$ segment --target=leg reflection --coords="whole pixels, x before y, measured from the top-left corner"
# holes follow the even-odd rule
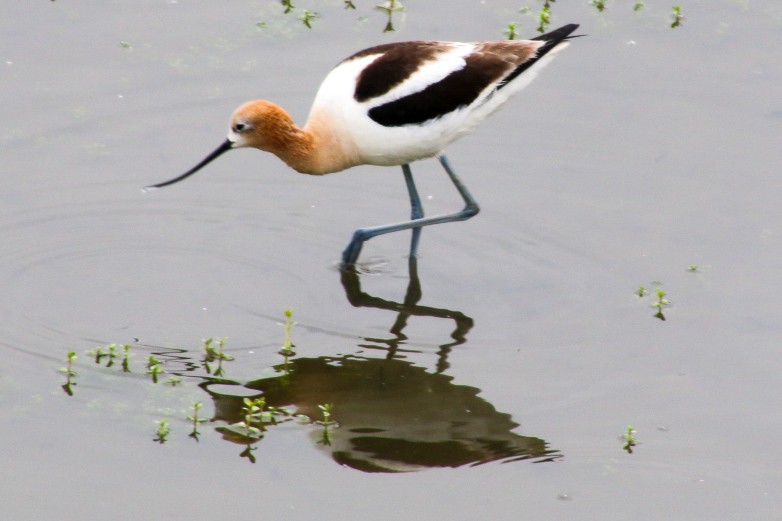
[[[390,300],[368,294],[361,289],[361,282],[359,273],[352,270],[340,270],[342,284],[349,302],[356,307],[368,307],[392,311],[398,314],[389,332],[395,336],[387,339],[367,338],[368,341],[383,344],[388,353],[387,357],[392,358],[400,352],[406,351],[399,346],[408,338],[403,332],[407,324],[408,320],[411,316],[434,317],[453,320],[455,325],[450,335],[452,341],[440,345],[438,353],[437,372],[444,372],[448,367],[447,357],[453,347],[466,342],[466,335],[473,326],[474,322],[472,318],[459,311],[432,307],[418,304],[422,297],[422,291],[417,269],[417,260],[416,256],[410,256],[408,265],[409,273],[409,282],[404,299],[400,302]],[[365,345],[366,348],[378,348],[374,345]]]

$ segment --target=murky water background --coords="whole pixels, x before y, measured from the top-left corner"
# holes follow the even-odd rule
[[[1,500],[8,519],[258,519],[405,519],[775,519],[780,509],[780,382],[782,217],[779,148],[782,131],[782,66],[775,51],[782,42],[782,7],[775,2],[687,1],[683,28],[668,29],[669,7],[653,1],[639,15],[619,4],[600,14],[584,2],[555,6],[553,26],[578,21],[589,37],[576,40],[531,87],[448,153],[452,163],[483,207],[474,220],[424,229],[418,264],[409,271],[406,233],[374,239],[364,249],[373,273],[344,278],[334,267],[354,228],[402,219],[410,212],[400,169],[364,167],[321,178],[293,175],[274,157],[251,151],[232,152],[186,183],[147,194],[139,190],[190,168],[224,138],[227,116],[241,101],[261,97],[281,103],[302,123],[319,82],[336,62],[364,46],[400,39],[498,39],[509,20],[522,20],[522,34],[533,35],[534,22],[512,2],[408,2],[394,33],[383,34],[384,16],[357,2],[358,11],[343,10],[339,2],[298,7],[322,12],[311,31],[273,2],[56,2],[6,2],[0,9],[0,149],[0,314]],[[263,394],[270,404],[320,419],[318,405],[334,403],[332,430],[286,416],[250,444],[219,430],[241,419],[242,398]],[[459,208],[459,200],[435,160],[413,166],[429,215]],[[130,373],[104,359],[97,365],[86,351],[113,343],[131,345]],[[228,337],[222,375],[207,374],[201,338]],[[282,322],[284,309],[293,308],[295,356],[284,367]],[[654,318],[654,296],[636,297],[641,286],[666,292],[665,322]],[[72,397],[62,389],[67,351],[78,353]],[[193,402],[203,402],[199,440],[189,436]],[[166,372],[155,385],[145,370],[152,353]],[[628,455],[620,437],[630,423],[639,442]],[[160,419],[172,428],[166,444],[153,442]]]

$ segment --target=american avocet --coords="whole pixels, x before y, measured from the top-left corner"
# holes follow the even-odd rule
[[[577,24],[570,24],[530,40],[496,41],[469,43],[418,41],[384,44],[361,51],[344,60],[326,77],[316,96],[306,125],[300,129],[283,109],[267,101],[250,101],[239,107],[232,115],[227,139],[196,166],[174,179],[148,187],[159,188],[185,179],[225,152],[235,148],[250,147],[273,153],[298,172],[318,175],[336,172],[358,165],[402,166],[412,206],[411,220],[356,230],[342,257],[343,267],[354,266],[365,241],[378,235],[413,228],[410,256],[416,256],[420,228],[428,225],[468,219],[479,212],[478,205],[454,172],[442,150],[450,143],[473,130],[479,123],[532,81],[539,70],[566,46]],[[409,164],[413,161],[436,156],[465,202],[465,208],[455,213],[425,218]]]

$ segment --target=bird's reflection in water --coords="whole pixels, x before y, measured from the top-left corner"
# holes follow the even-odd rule
[[[338,462],[363,471],[392,472],[416,470],[437,467],[455,467],[499,460],[508,461],[532,458],[552,458],[557,456],[542,439],[520,435],[511,431],[519,425],[478,396],[478,388],[454,384],[450,376],[430,372],[405,360],[344,356],[294,359],[289,366],[289,374],[275,378],[267,378],[248,383],[246,387],[261,391],[270,405],[278,407],[294,405],[299,412],[314,418],[320,417],[319,404],[334,403],[334,417],[340,424],[331,434],[331,446],[320,444]]]
[[[512,432],[520,425],[479,396],[479,388],[454,384],[453,378],[441,372],[447,367],[447,356],[450,348],[463,342],[474,321],[460,312],[417,305],[421,295],[414,259],[411,263],[410,283],[404,302],[398,303],[371,296],[361,291],[357,273],[342,273],[343,282],[351,304],[391,310],[398,314],[391,330],[394,337],[385,341],[387,353],[382,358],[359,354],[305,358],[295,357],[275,367],[278,375],[249,382],[233,392],[223,384],[212,389],[204,385],[216,404],[215,420],[234,422],[241,418],[242,397],[250,394],[263,395],[268,406],[290,408],[313,419],[321,418],[320,404],[334,404],[333,418],[340,425],[329,432],[328,443],[323,443],[322,430],[313,430],[313,440],[338,463],[366,472],[401,472],[443,467],[456,467],[498,461],[506,462],[522,460],[544,461],[560,458],[560,452],[549,449],[544,439]],[[410,316],[429,316],[446,318],[456,322],[450,341],[440,346],[436,371],[429,370],[399,356],[405,337],[402,331]],[[367,339],[377,347],[378,339]]]
[[[408,265],[409,273],[409,283],[403,302],[397,302],[374,296],[362,291],[361,286],[360,275],[354,270],[341,270],[341,280],[348,300],[354,307],[366,307],[389,310],[397,313],[396,319],[389,331],[394,336],[388,339],[370,338],[364,338],[371,343],[360,346],[367,348],[376,348],[381,344],[387,351],[387,358],[393,358],[401,349],[400,345],[407,339],[403,332],[411,316],[420,316],[441,318],[452,320],[455,326],[450,336],[452,340],[439,346],[437,372],[444,372],[448,367],[447,357],[452,347],[462,344],[466,341],[466,335],[473,326],[474,322],[472,318],[458,311],[432,307],[417,304],[422,297],[421,283],[418,274],[416,257],[410,256]],[[416,229],[412,241],[417,242],[420,229]]]

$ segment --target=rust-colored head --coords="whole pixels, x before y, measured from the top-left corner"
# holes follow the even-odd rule
[[[249,101],[241,106],[231,115],[228,137],[221,145],[194,167],[178,177],[145,188],[150,189],[164,187],[181,181],[195,173],[224,153],[235,148],[250,147],[273,153],[286,159],[291,155],[296,153],[292,148],[291,143],[297,139],[301,140],[301,131],[285,111],[273,103],[263,100]]]

